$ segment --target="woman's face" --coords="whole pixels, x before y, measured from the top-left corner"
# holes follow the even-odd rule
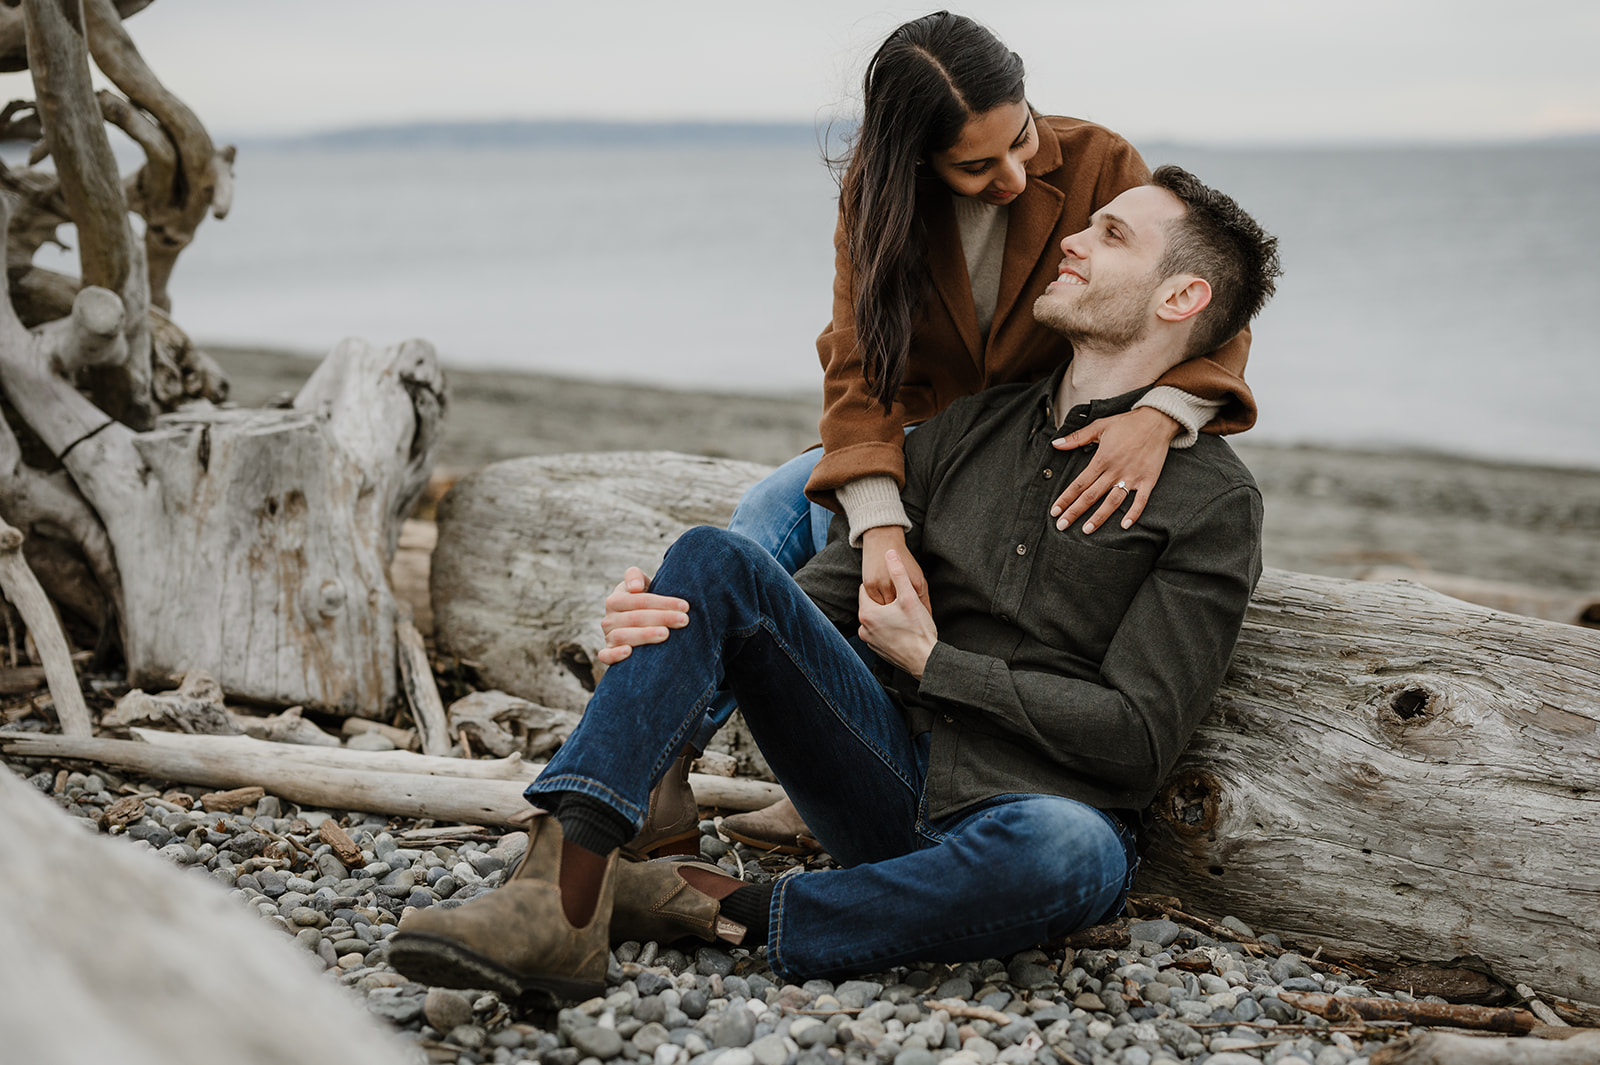
[[[932,153],[928,161],[933,170],[957,194],[977,198],[991,204],[1011,203],[1026,187],[1025,163],[1037,152],[1037,137],[1031,112],[1024,99],[1013,103],[1003,104],[969,119],[955,144],[945,150]]]

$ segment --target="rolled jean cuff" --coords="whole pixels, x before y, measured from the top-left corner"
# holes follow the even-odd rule
[[[562,793],[574,793],[600,801],[631,823],[635,833],[642,828],[647,809],[631,802],[609,787],[593,778],[570,774],[551,777],[542,775],[525,789],[524,796],[529,802],[544,809],[553,809],[557,803],[557,796]]]

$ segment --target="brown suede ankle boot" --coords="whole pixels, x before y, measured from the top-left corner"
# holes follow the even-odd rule
[[[422,983],[453,988],[490,988],[512,998],[538,991],[559,999],[583,1000],[603,993],[609,953],[609,932],[616,878],[617,854],[611,854],[594,913],[587,925],[576,929],[565,918],[558,886],[563,835],[554,817],[540,816],[531,823],[527,854],[510,880],[498,889],[454,909],[419,909],[407,914],[390,941],[388,960],[397,971]]]
[[[666,859],[644,862],[620,862],[617,867],[611,934],[613,943],[654,941],[664,945],[690,937],[709,942],[720,939],[735,945],[742,943],[748,931],[745,926],[721,914],[721,901],[744,884],[715,866],[703,862]]]
[[[804,855],[818,852],[820,846],[791,801],[786,797],[764,808],[723,818],[721,825],[722,832],[729,838],[760,850],[793,855]]]
[[[641,833],[623,847],[624,856],[639,860],[671,854],[699,855],[699,812],[693,791],[688,782],[691,761],[697,756],[687,748],[673,763],[650,793],[646,818]]]

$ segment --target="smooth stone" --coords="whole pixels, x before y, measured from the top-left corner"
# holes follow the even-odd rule
[[[403,995],[401,988],[379,987],[368,992],[367,1007],[372,1012],[403,1027],[423,1015],[423,997]]]
[[[1294,978],[1310,978],[1315,971],[1299,955],[1291,952],[1281,955],[1273,963],[1270,970],[1273,981],[1280,984],[1287,980]]]
[[[1099,995],[1092,992],[1084,992],[1077,995],[1073,1001],[1074,1007],[1091,1012],[1102,1012],[1106,1011],[1106,1005]]]
[[[754,1065],[754,1057],[748,1049],[743,1047],[725,1049],[713,1059],[714,1065]]]
[[[1016,962],[1009,968],[1007,976],[1010,983],[1015,987],[1027,989],[1035,989],[1056,985],[1056,975],[1043,965],[1030,962]]]
[[[436,987],[429,990],[424,1001],[423,1012],[429,1024],[440,1032],[449,1032],[472,1021],[473,1010],[467,997],[453,990]]]
[[[657,995],[671,987],[675,986],[671,979],[648,969],[638,974],[634,979],[635,985],[641,996],[646,998]]]
[[[1254,940],[1256,936],[1252,928],[1236,917],[1230,915],[1223,918],[1219,923],[1223,927],[1227,928],[1242,936]]]
[[[1279,982],[1282,989],[1287,991],[1316,993],[1323,991],[1323,985],[1308,977],[1294,977]]]
[[[1215,1053],[1206,1059],[1207,1065],[1260,1065],[1260,1059],[1252,1055],[1234,1051],[1226,1051],[1219,1053]]]
[[[708,1031],[712,1046],[725,1048],[748,1046],[754,1038],[756,1019],[750,1011],[741,1009],[723,1011],[711,1022]]]
[[[734,959],[728,953],[713,947],[701,947],[696,952],[696,970],[699,974],[709,976],[727,976],[733,971]]]
[[[748,1050],[757,1065],[784,1065],[790,1052],[783,1038],[774,1034],[768,1034],[757,1039],[749,1045]],[[930,1061],[927,1065],[933,1065]]]
[[[705,992],[696,988],[684,992],[680,1001],[679,1008],[686,1016],[693,1020],[697,1020],[705,1015],[708,1001]]]
[[[670,1033],[665,1026],[655,1021],[651,1021],[641,1026],[638,1031],[633,1034],[631,1041],[635,1048],[645,1055],[653,1055],[659,1047],[670,1044]]]
[[[598,1058],[603,1061],[613,1058],[622,1053],[624,1046],[623,1038],[612,1028],[595,1025],[574,1030],[569,1038],[572,1046],[585,1056]]]
[[[1159,920],[1132,922],[1127,929],[1130,938],[1152,942],[1163,948],[1169,946],[1179,938],[1183,931],[1182,927],[1173,921],[1163,919]]]
[[[450,1031],[447,1040],[470,1050],[476,1050],[483,1046],[487,1037],[484,1029],[472,1024],[464,1024]]]
[[[999,1048],[992,1042],[980,1036],[974,1036],[966,1040],[962,1045],[962,1052],[971,1055],[982,1065],[992,1065],[999,1056]]]
[[[939,984],[932,997],[939,1000],[955,998],[964,1000],[972,998],[975,990],[971,981],[963,978],[953,977]]]

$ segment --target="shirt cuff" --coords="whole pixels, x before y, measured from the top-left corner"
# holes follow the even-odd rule
[[[1197,440],[1200,429],[1211,420],[1224,405],[1223,401],[1206,400],[1170,386],[1156,386],[1135,404],[1135,410],[1139,407],[1150,407],[1167,415],[1180,423],[1184,431],[1173,438],[1170,447],[1177,449],[1190,448]]]
[[[988,670],[993,661],[985,656],[955,648],[941,640],[937,642],[924,666],[918,689],[918,695],[944,703],[974,708],[986,707],[989,684]]]
[[[872,528],[897,525],[907,530],[911,529],[911,523],[905,511],[895,479],[888,475],[871,475],[847,482],[836,489],[836,496],[849,522],[849,545],[859,549],[863,533]]]

